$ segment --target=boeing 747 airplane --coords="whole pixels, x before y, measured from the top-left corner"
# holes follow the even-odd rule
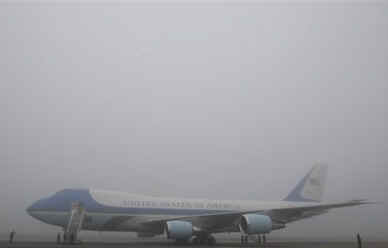
[[[118,192],[90,189],[64,189],[47,198],[40,199],[27,208],[27,212],[35,218],[46,223],[62,227],[67,237],[73,241],[80,230],[111,231],[137,232],[139,237],[150,237],[166,233],[168,239],[172,239],[182,242],[187,242],[191,239],[194,244],[200,243],[212,245],[216,241],[212,234],[226,232],[236,232],[241,233],[241,243],[248,243],[248,237],[256,237],[260,241],[260,236],[275,230],[285,228],[289,223],[325,213],[330,209],[344,207],[368,204],[366,200],[353,200],[341,202],[321,203],[327,172],[327,165],[316,165],[311,170],[282,201],[274,202],[189,199],[165,198]]]

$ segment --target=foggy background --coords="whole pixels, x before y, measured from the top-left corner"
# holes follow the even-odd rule
[[[3,2],[0,6],[0,231],[5,236],[11,227],[16,229],[17,239],[27,235],[47,235],[51,240],[60,229],[40,222],[27,215],[25,209],[35,201],[64,188],[96,188],[162,196],[191,197],[226,199],[278,200],[284,198],[315,162],[329,163],[329,176],[324,199],[328,201],[360,198],[388,202],[388,111],[388,5],[383,3],[269,3],[243,4],[190,3],[104,4],[11,4]],[[387,239],[388,210],[385,204],[333,210],[328,214],[288,225],[287,229],[275,232],[269,237],[322,237],[350,239],[358,231],[367,239]]]

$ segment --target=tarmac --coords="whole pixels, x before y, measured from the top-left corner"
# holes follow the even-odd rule
[[[68,248],[106,248],[136,247],[147,248],[178,248],[182,247],[186,248],[190,247],[203,248],[208,248],[211,246],[192,245],[188,244],[184,245],[180,245],[170,241],[160,242],[134,242],[118,243],[86,242],[79,244],[72,245],[58,244],[51,242],[17,242],[10,244],[5,241],[0,241],[0,247],[19,248]],[[265,248],[357,248],[357,242],[294,242],[296,241],[289,242],[270,242],[265,246],[259,246],[253,243],[245,245],[233,242],[227,242],[219,241],[214,247],[220,248],[225,247],[229,248],[233,247],[246,248],[260,247]],[[364,242],[362,248],[388,248],[388,242]]]

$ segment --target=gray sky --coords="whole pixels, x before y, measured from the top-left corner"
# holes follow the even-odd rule
[[[20,235],[60,230],[38,222],[25,213],[25,208],[34,201],[64,188],[90,187],[164,196],[270,200],[282,199],[316,161],[330,164],[325,200],[364,198],[388,202],[388,143],[388,4],[337,4],[321,2],[313,4],[290,3],[264,4],[102,4],[0,4],[0,181],[0,233],[14,226]],[[308,236],[347,237],[358,231],[371,238],[387,238],[388,211],[385,204],[336,210],[326,215],[290,225],[288,229],[276,233],[286,236]]]

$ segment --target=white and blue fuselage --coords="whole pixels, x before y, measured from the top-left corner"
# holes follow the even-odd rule
[[[72,203],[77,202],[81,203],[85,209],[87,214],[83,224],[82,229],[87,230],[112,231],[155,232],[154,227],[144,226],[142,223],[149,221],[183,217],[184,216],[197,216],[246,211],[257,209],[269,209],[273,207],[284,207],[292,205],[300,205],[303,203],[289,202],[284,201],[278,202],[236,201],[207,200],[203,199],[183,199],[155,197],[112,191],[85,189],[66,189],[56,193],[52,196],[45,198],[39,200],[27,208],[27,212],[35,218],[48,224],[64,227],[65,228],[68,223]],[[309,203],[306,205],[311,205],[315,203]]]

